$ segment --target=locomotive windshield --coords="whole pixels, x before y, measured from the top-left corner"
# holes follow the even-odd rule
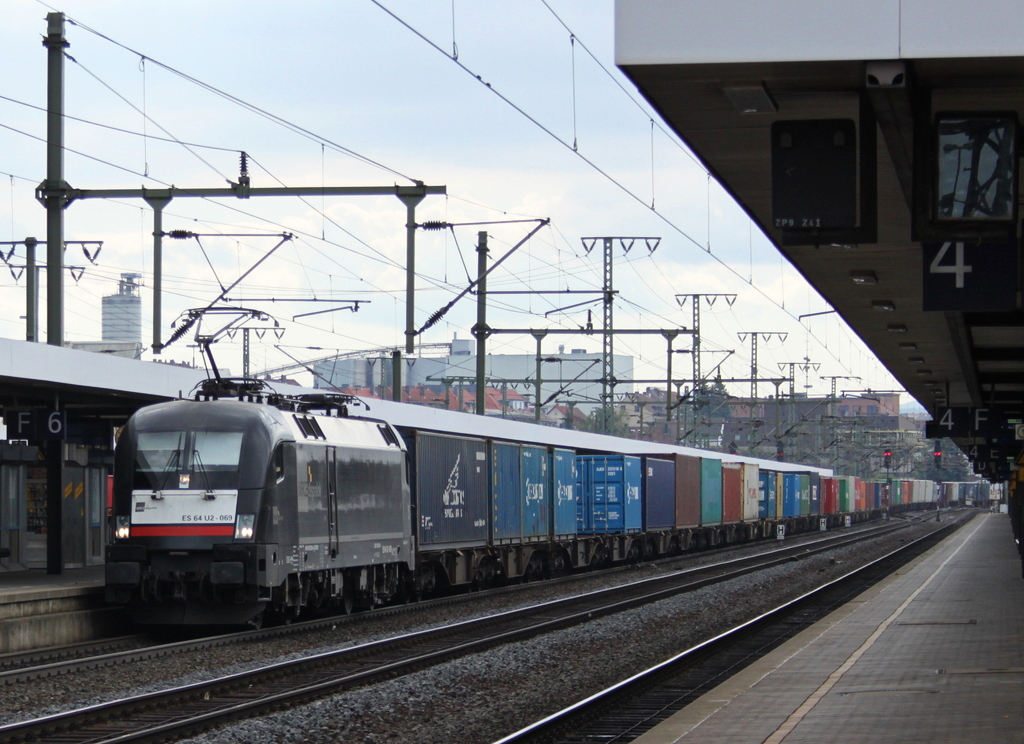
[[[232,431],[162,431],[162,432],[139,432],[134,473],[133,488],[146,490],[191,489],[237,489],[239,485],[239,465],[243,433]]]

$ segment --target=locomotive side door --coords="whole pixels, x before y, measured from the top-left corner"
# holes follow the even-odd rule
[[[335,447],[328,447],[326,467],[327,475],[327,497],[328,541],[329,554],[332,559],[337,557],[339,551],[338,538],[338,510],[337,501],[338,475],[337,452]]]

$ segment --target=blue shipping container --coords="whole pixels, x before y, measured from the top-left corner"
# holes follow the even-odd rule
[[[584,456],[577,458],[577,529],[580,534],[600,534],[638,531],[642,530],[641,477],[640,458],[627,456]]]
[[[521,466],[521,446],[517,444],[494,442],[491,446],[491,536],[494,543],[519,542],[522,534],[522,489]]]
[[[547,538],[550,521],[550,507],[547,496],[549,491],[548,458],[547,450],[543,447],[500,442],[491,444],[491,537],[495,544]]]
[[[800,475],[792,473],[787,473],[783,475],[783,517],[795,517],[800,516]]]
[[[701,458],[701,525],[708,525],[722,524],[722,465],[720,460],[705,458]]]
[[[627,532],[640,532],[643,528],[643,505],[641,497],[643,472],[640,457],[623,456],[624,470],[625,520],[625,528]]]
[[[674,526],[675,514],[675,461],[647,457],[643,459],[644,473],[643,501],[644,505],[644,530],[670,529]]]
[[[810,479],[808,474],[803,474],[798,476],[799,480],[800,500],[800,516],[806,516],[810,514]]]
[[[759,509],[758,516],[763,519],[768,518],[774,518],[776,513],[776,474],[772,472],[761,471],[759,474]]]
[[[576,456],[573,450],[557,449],[553,451],[551,472],[552,482],[551,490],[554,531],[555,536],[565,536],[577,534],[577,519]]]
[[[537,446],[523,445],[521,453],[521,471],[523,490],[522,533],[524,540],[533,540],[545,538],[549,535],[551,521],[549,463],[549,455],[546,448]]]

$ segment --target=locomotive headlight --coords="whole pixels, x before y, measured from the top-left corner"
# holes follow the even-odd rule
[[[120,539],[127,539],[130,534],[129,516],[117,516],[115,522],[115,538]]]
[[[241,514],[237,516],[235,534],[235,539],[252,539],[254,535],[254,531],[255,515],[251,514]]]

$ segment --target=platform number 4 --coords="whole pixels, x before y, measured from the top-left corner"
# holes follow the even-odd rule
[[[965,285],[965,275],[972,272],[972,266],[964,264],[964,243],[960,242],[955,243],[945,242],[941,247],[930,265],[930,273],[937,274],[955,274],[955,288],[962,289]],[[954,264],[942,264],[951,246],[955,247]]]

